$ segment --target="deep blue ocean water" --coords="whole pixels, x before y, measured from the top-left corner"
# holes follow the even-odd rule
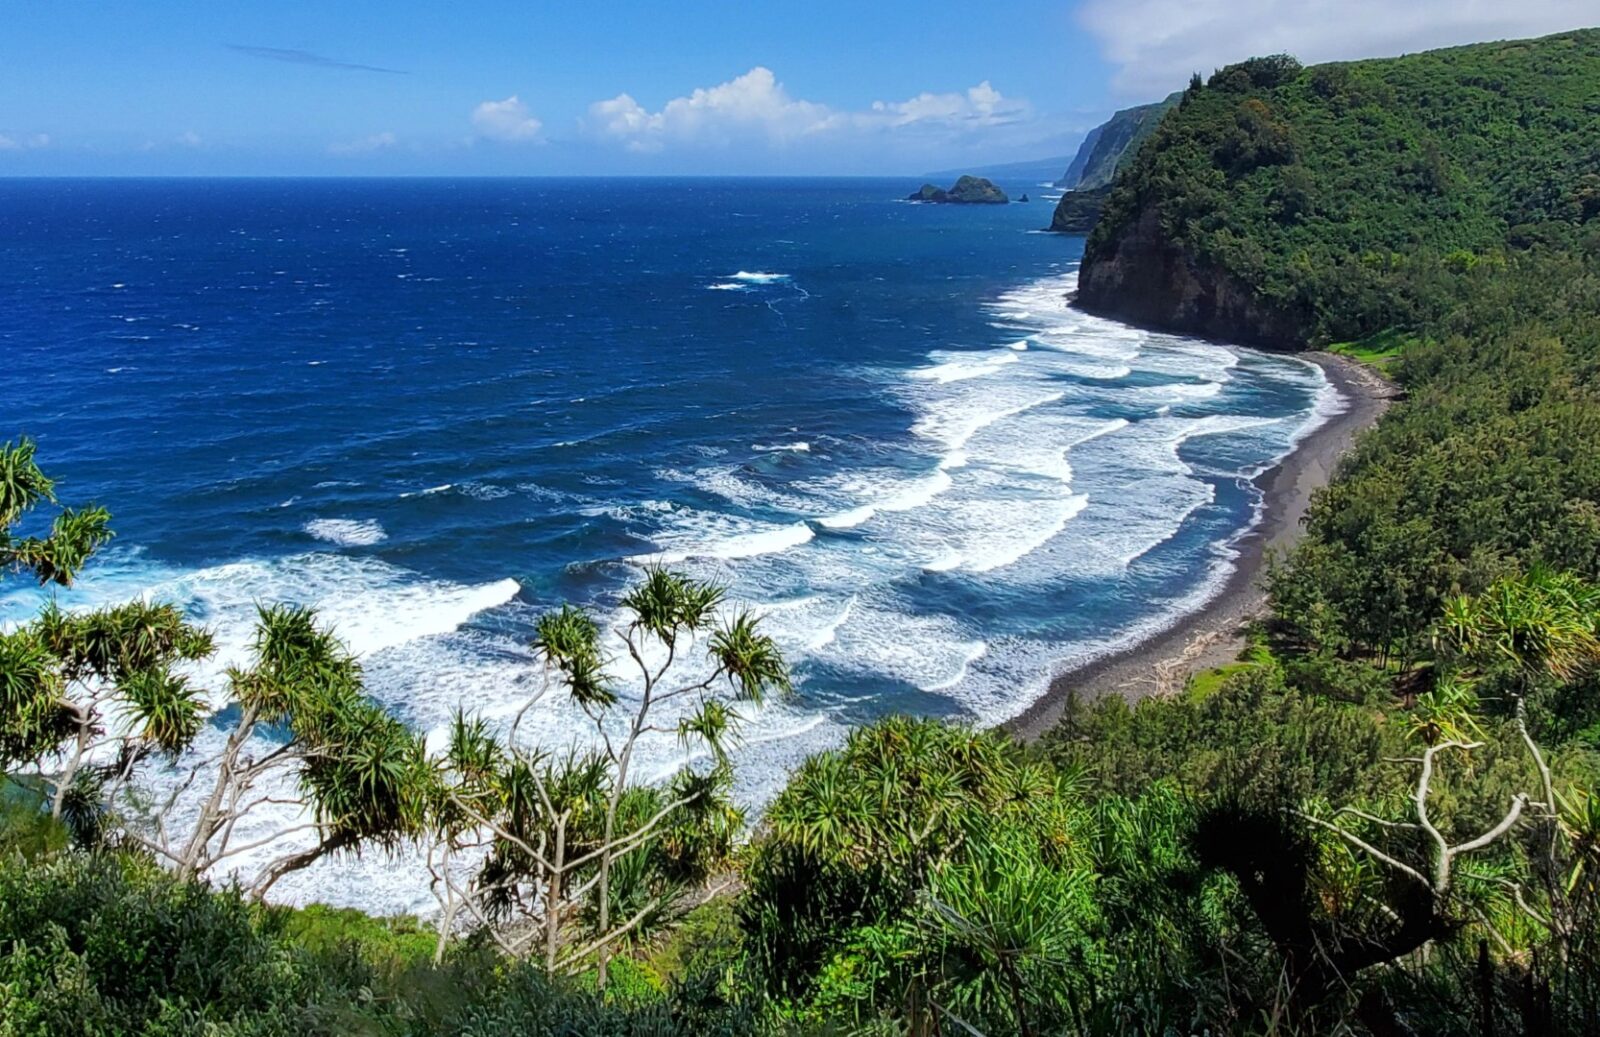
[[[1066,307],[1083,239],[1039,233],[1051,210],[1038,184],[1004,184],[1036,200],[1006,207],[922,206],[896,200],[918,185],[900,180],[191,180],[0,182],[0,438],[31,434],[66,500],[110,507],[119,538],[67,602],[108,601],[146,592],[183,602],[220,633],[224,661],[243,651],[254,601],[313,601],[363,655],[374,695],[417,726],[434,731],[458,704],[502,717],[540,680],[525,643],[538,612],[570,600],[606,613],[643,564],[656,560],[727,583],[732,599],[758,609],[796,667],[797,696],[750,713],[737,763],[744,797],[759,805],[803,754],[836,742],[850,725],[895,709],[997,722],[1027,707],[1055,667],[1088,658],[1199,605],[1229,570],[1230,542],[1253,521],[1259,497],[1250,482],[1336,401],[1319,371],[1300,361],[1131,329]],[[413,905],[406,884],[351,862],[347,890],[333,898],[387,907]],[[582,715],[551,699],[535,726],[552,743],[584,738]],[[25,618],[39,596],[10,582],[0,620]],[[680,757],[667,738],[651,756],[663,771]]]

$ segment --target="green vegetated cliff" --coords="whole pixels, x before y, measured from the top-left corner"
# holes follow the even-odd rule
[[[1099,218],[1116,173],[1130,162],[1164,117],[1180,100],[1182,93],[1174,93],[1162,101],[1118,111],[1106,122],[1090,131],[1058,185],[1067,189],[1053,210],[1050,231],[1083,234],[1091,230]]]
[[[1085,234],[1092,230],[1099,219],[1110,190],[1109,186],[1090,190],[1071,190],[1064,193],[1053,210],[1050,230],[1064,233]]]
[[[1069,190],[1088,191],[1110,184],[1116,174],[1137,152],[1140,146],[1155,130],[1166,113],[1179,102],[1182,93],[1174,93],[1163,100],[1116,111],[1109,120],[1092,130],[1085,138],[1073,160],[1057,184]]]
[[[1470,265],[1545,247],[1566,247],[1594,229],[1600,194],[1595,124],[1600,107],[1600,33],[1589,29],[1530,41],[1474,45],[1390,59],[1302,67],[1290,58],[1261,58],[1224,68],[1190,90],[1118,179],[1086,250],[1078,299],[1090,309],[1164,327],[1278,347],[1358,338],[1392,326],[1438,318]]]

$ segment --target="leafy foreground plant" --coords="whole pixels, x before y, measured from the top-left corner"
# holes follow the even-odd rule
[[[114,1037],[133,1033],[177,1037],[283,1037],[369,1035],[478,1035],[512,1033],[534,1037],[733,1037],[758,1032],[747,1011],[708,994],[704,984],[688,983],[668,991],[637,982],[607,998],[580,984],[551,979],[537,964],[502,957],[484,948],[461,948],[436,967],[429,959],[433,939],[367,918],[266,907],[239,895],[177,878],[139,854],[72,852],[34,860],[0,859],[0,1036],[71,1035]]]
[[[694,886],[726,865],[744,818],[730,800],[731,776],[725,749],[739,719],[734,705],[789,691],[788,673],[777,647],[748,613],[718,620],[722,589],[656,567],[621,601],[622,617],[614,634],[638,675],[637,698],[629,700],[611,672],[600,626],[589,614],[568,606],[539,619],[534,646],[545,664],[546,682],[519,710],[502,736],[481,719],[456,715],[434,806],[429,866],[442,910],[439,955],[463,910],[509,955],[538,952],[550,973],[573,972],[597,960],[599,987],[606,988],[613,947],[651,934]],[[569,749],[564,755],[524,743],[518,732],[528,711],[559,686],[592,722],[600,750]],[[643,737],[673,733],[659,719],[664,707],[681,708],[675,730],[687,758],[703,752],[706,765],[682,767],[663,787],[633,782],[636,752]],[[474,874],[463,881],[457,862],[470,853],[484,854]],[[696,674],[688,654],[698,636],[707,634]]]
[[[331,853],[376,845],[390,848],[420,831],[428,776],[420,739],[365,696],[359,665],[330,631],[318,627],[310,608],[261,607],[250,667],[229,671],[225,709],[213,709],[192,678],[192,665],[212,655],[215,641],[172,605],[139,601],[90,611],[68,612],[50,601],[34,621],[0,636],[0,767],[25,769],[50,792],[50,815],[65,822],[79,845],[122,842],[140,845],[187,877],[220,873],[246,852],[267,858],[247,883],[254,896],[264,896],[279,879]],[[45,536],[18,536],[15,531],[35,508],[56,504],[53,482],[38,469],[31,441],[0,446],[0,566],[34,576],[41,585],[68,587],[111,536],[104,508],[59,508]],[[245,843],[235,842],[234,831],[266,806],[299,806],[308,817]],[[175,770],[170,797],[151,805],[138,776],[157,762]],[[193,751],[206,725],[233,717],[221,750],[205,757]],[[309,845],[271,855],[284,839],[309,837]]]

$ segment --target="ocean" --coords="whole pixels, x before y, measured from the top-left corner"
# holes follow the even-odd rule
[[[796,695],[745,713],[735,761],[740,799],[759,810],[803,756],[839,742],[850,727],[897,710],[995,724],[1024,710],[1058,668],[1090,660],[1199,607],[1220,585],[1261,501],[1251,481],[1340,403],[1318,368],[1300,360],[1131,328],[1068,308],[1083,239],[1040,232],[1052,208],[1036,183],[1001,184],[1030,204],[971,208],[904,203],[914,180],[0,180],[0,439],[30,434],[65,501],[108,506],[119,536],[62,603],[78,606],[148,595],[181,603],[217,633],[222,651],[202,676],[219,689],[221,665],[243,658],[256,602],[311,602],[362,657],[371,694],[411,725],[435,733],[456,707],[505,718],[542,679],[527,642],[539,613],[568,601],[612,617],[619,594],[653,561],[726,584],[731,601],[757,610],[794,667]],[[425,872],[373,856],[327,862],[282,883],[279,894],[390,911],[429,909]],[[552,748],[588,740],[587,719],[554,695],[526,723]],[[42,596],[13,578],[0,585],[0,622],[26,620]],[[662,777],[683,761],[674,737],[647,746],[646,775]]]

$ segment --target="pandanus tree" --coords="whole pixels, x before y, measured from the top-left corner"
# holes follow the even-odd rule
[[[250,666],[228,670],[232,723],[220,752],[187,763],[186,774],[154,816],[154,832],[132,835],[187,875],[204,875],[247,852],[269,858],[247,882],[252,895],[262,898],[281,878],[337,851],[358,851],[370,845],[390,849],[421,832],[434,778],[420,737],[364,695],[360,666],[331,630],[318,626],[313,609],[295,606],[260,607]],[[241,843],[234,841],[234,832],[260,809],[300,806],[307,818],[271,827],[267,834]],[[191,823],[175,834],[167,822],[180,797],[193,788],[203,789]],[[304,843],[309,832],[309,845],[271,857],[272,849],[293,836]]]
[[[203,699],[178,668],[212,653],[212,638],[170,605],[135,602],[91,612],[68,613],[49,601],[36,619],[0,634],[0,768],[34,769],[48,792],[51,811],[85,841],[96,837],[104,821],[102,805],[151,753],[174,756],[191,743],[204,717]],[[58,503],[54,482],[37,467],[35,443],[26,439],[0,445],[0,572],[30,577],[41,587],[70,588],[93,555],[111,539],[108,511],[95,505],[76,510]],[[47,523],[39,512],[55,509]]]
[[[1094,822],[1074,778],[1027,754],[1001,732],[979,732],[938,721],[892,717],[851,733],[843,748],[809,758],[766,814],[766,831],[746,871],[747,894],[740,908],[753,964],[771,994],[832,1013],[899,1019],[915,1034],[943,1032],[1066,1032],[1084,976],[1083,941],[1093,917],[1091,845]]]
[[[539,619],[533,644],[546,678],[501,732],[481,718],[457,714],[432,815],[436,838],[429,858],[443,912],[440,951],[455,919],[464,910],[509,953],[524,954],[536,946],[551,971],[569,971],[596,962],[604,986],[611,949],[660,922],[681,894],[716,871],[731,850],[743,816],[730,800],[731,772],[727,751],[739,720],[738,707],[790,689],[788,672],[778,648],[750,613],[725,615],[722,588],[655,567],[620,602],[621,621],[607,636],[591,613],[568,605]],[[556,688],[564,692],[590,722],[593,734],[560,751],[529,743],[522,730],[526,716]],[[662,785],[638,781],[638,754],[643,740],[675,735],[688,761]],[[482,864],[464,881],[458,871],[467,854],[482,854]],[[615,672],[619,665],[634,678],[627,686]]]
[[[312,610],[292,607],[261,608],[251,666],[228,672],[227,710],[216,712],[185,669],[213,654],[214,639],[173,605],[138,601],[87,611],[62,610],[52,599],[32,621],[0,634],[0,768],[30,768],[49,791],[50,810],[85,842],[110,837],[141,845],[188,877],[213,874],[220,865],[253,851],[265,854],[283,838],[313,831],[311,845],[268,861],[250,881],[252,892],[263,896],[280,877],[335,851],[396,843],[419,830],[431,775],[420,740],[365,696],[358,665],[331,632],[318,627]],[[36,465],[34,443],[0,444],[0,571],[31,576],[41,586],[70,588],[87,562],[111,537],[108,512],[96,506],[76,510],[58,505],[53,483]],[[155,756],[179,775],[166,801],[150,809],[136,780],[138,766]],[[302,823],[268,824],[268,833],[239,844],[232,836],[255,812],[271,805],[303,808],[310,816]],[[233,719],[222,751],[208,757],[192,752],[204,724]],[[201,788],[198,807],[180,800]],[[56,509],[48,524],[37,513],[45,506]]]

